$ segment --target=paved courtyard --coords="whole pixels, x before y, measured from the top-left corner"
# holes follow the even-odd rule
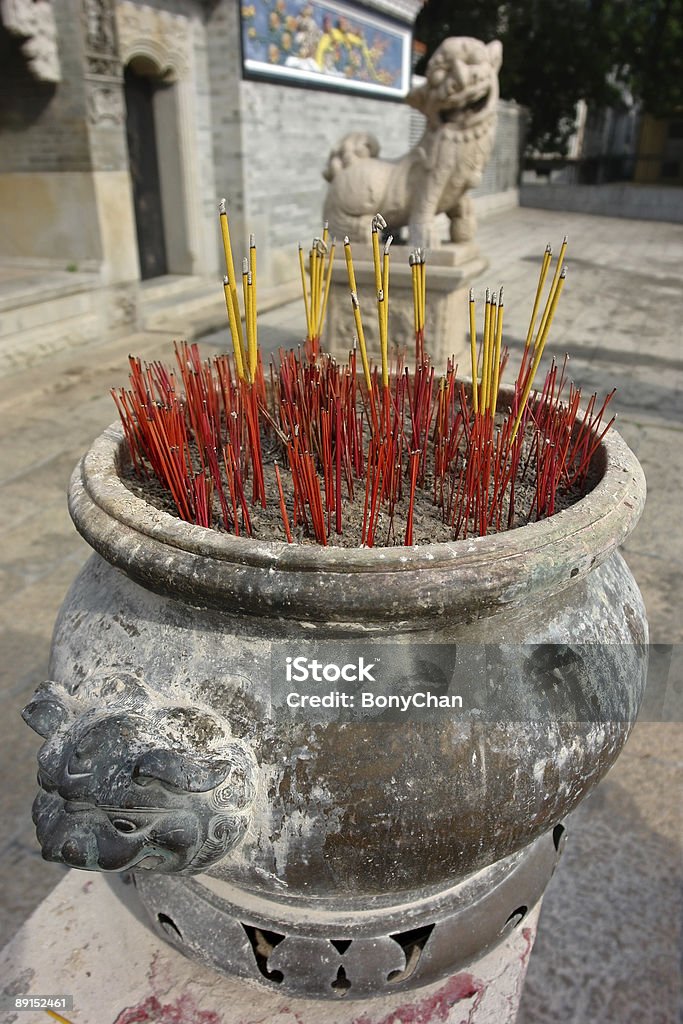
[[[547,893],[519,1024],[676,1024],[683,1008],[681,961],[683,917],[683,699],[681,581],[683,570],[683,531],[680,527],[683,467],[683,356],[681,351],[683,234],[681,226],[519,209],[482,221],[478,240],[491,265],[475,287],[505,285],[507,339],[516,365],[536,284],[538,264],[547,241],[557,250],[565,232],[569,237],[568,280],[548,345],[558,357],[570,351],[573,378],[587,393],[617,388],[618,428],[643,463],[650,493],[643,519],[623,552],[642,589],[648,610],[653,650],[653,696],[615,769],[569,823],[570,839],[561,866]],[[0,739],[6,783],[2,791],[3,834],[0,840],[0,881],[4,893],[0,933],[7,940],[64,874],[63,868],[41,861],[30,818],[38,738],[20,722],[19,711],[46,675],[52,625],[65,591],[90,551],[68,520],[65,493],[71,471],[86,446],[115,416],[108,388],[125,383],[129,351],[148,359],[171,358],[171,336],[154,332],[130,336],[102,347],[96,340],[5,379],[0,395],[0,515],[2,522],[0,624],[3,657],[0,666]],[[260,322],[260,337],[270,349],[299,342],[304,326],[303,302],[268,312]],[[214,352],[227,344],[227,330],[202,339],[205,352]],[[666,704],[658,698],[666,686]]]

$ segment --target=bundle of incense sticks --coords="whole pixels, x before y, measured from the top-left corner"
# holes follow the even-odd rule
[[[197,345],[175,344],[176,368],[130,358],[130,388],[113,391],[136,475],[161,481],[182,520],[252,537],[253,507],[276,505],[287,543],[307,537],[324,546],[343,533],[345,511],[357,492],[362,496],[361,545],[376,545],[380,521],[387,527],[385,543],[413,545],[416,500],[427,497],[455,540],[520,525],[519,488],[532,486],[533,500],[522,522],[554,514],[561,492],[584,487],[593,456],[615,417],[602,425],[613,391],[600,405],[595,393],[581,411],[581,391],[567,379],[567,359],[560,369],[553,360],[540,387],[534,386],[566,275],[564,239],[546,292],[553,252],[546,246],[519,369],[503,409],[499,387],[510,355],[503,343],[504,291],[486,292],[481,333],[477,336],[477,309],[473,291],[469,299],[471,384],[458,379],[453,359],[438,378],[425,349],[426,261],[422,249],[411,252],[415,349],[412,369],[401,355],[390,362],[389,284],[391,238],[380,241],[387,224],[378,213],[371,225],[380,352],[379,366],[369,358],[349,238],[343,242],[356,337],[346,363],[321,352],[335,246],[326,226],[310,247],[307,265],[302,246],[298,246],[307,332],[303,347],[278,353],[271,362],[266,385],[257,332],[257,263],[254,236],[242,264],[241,309],[226,204],[220,202],[220,221],[226,260],[224,291],[233,353],[202,361]],[[399,507],[406,527],[398,533],[393,523]]]

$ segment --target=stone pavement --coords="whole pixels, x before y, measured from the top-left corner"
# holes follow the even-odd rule
[[[679,587],[683,565],[683,532],[679,527],[683,460],[683,360],[681,356],[683,229],[678,225],[522,209],[496,215],[481,223],[479,240],[492,265],[475,287],[506,286],[506,333],[515,366],[535,289],[539,262],[546,241],[557,250],[564,233],[569,234],[569,275],[551,337],[553,353],[571,352],[572,377],[589,393],[617,388],[618,427],[643,464],[650,489],[645,515],[624,550],[648,607],[657,676],[669,684],[672,703],[665,715],[651,702],[612,773],[570,821],[570,842],[545,900],[536,950],[532,957],[519,1024],[632,1024],[675,1024],[683,1006],[681,959],[683,908],[683,727],[680,709],[683,678],[679,648],[683,637]],[[0,843],[0,877],[4,893],[0,932],[6,940],[65,873],[40,859],[30,819],[38,738],[20,722],[17,714],[46,673],[51,628],[64,593],[89,551],[70,524],[64,496],[70,473],[87,444],[115,417],[108,388],[125,382],[128,351],[151,358],[172,358],[169,333],[146,332],[103,346],[96,341],[6,378],[0,397],[0,487],[3,542],[0,564],[0,626],[3,657],[0,666],[0,738],[6,782],[1,796],[5,828]],[[267,313],[260,322],[260,337],[268,348],[297,343],[304,327],[303,304],[295,303]],[[226,345],[227,331],[202,340],[206,353]]]

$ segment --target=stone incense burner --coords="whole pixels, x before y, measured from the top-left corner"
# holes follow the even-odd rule
[[[564,818],[599,781],[616,759],[635,720],[646,678],[647,628],[640,592],[617,549],[641,516],[646,487],[638,462],[617,433],[609,433],[596,455],[599,482],[587,496],[552,518],[496,536],[416,548],[334,549],[235,538],[183,523],[136,498],[119,479],[126,448],[119,427],[109,427],[86,454],[72,477],[69,499],[73,522],[95,551],[70,589],[55,627],[49,674],[23,715],[42,738],[34,816],[44,857],[87,869],[130,873],[155,927],[182,951],[216,968],[295,995],[357,998],[420,987],[448,975],[500,941],[539,901],[560,853]],[[342,708],[297,714],[282,699],[279,656],[324,651],[330,662],[351,650],[374,664],[386,649],[391,665],[401,664],[404,688],[435,690],[433,651],[452,651],[451,669],[440,675],[439,694],[465,694],[463,710],[422,717],[380,713],[355,717]]]

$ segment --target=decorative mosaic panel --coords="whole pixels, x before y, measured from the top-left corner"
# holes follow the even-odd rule
[[[241,6],[243,68],[247,75],[289,80],[314,87],[336,88],[398,98],[404,97],[408,91],[410,74],[410,28],[361,10],[350,4],[328,0],[253,0]]]

